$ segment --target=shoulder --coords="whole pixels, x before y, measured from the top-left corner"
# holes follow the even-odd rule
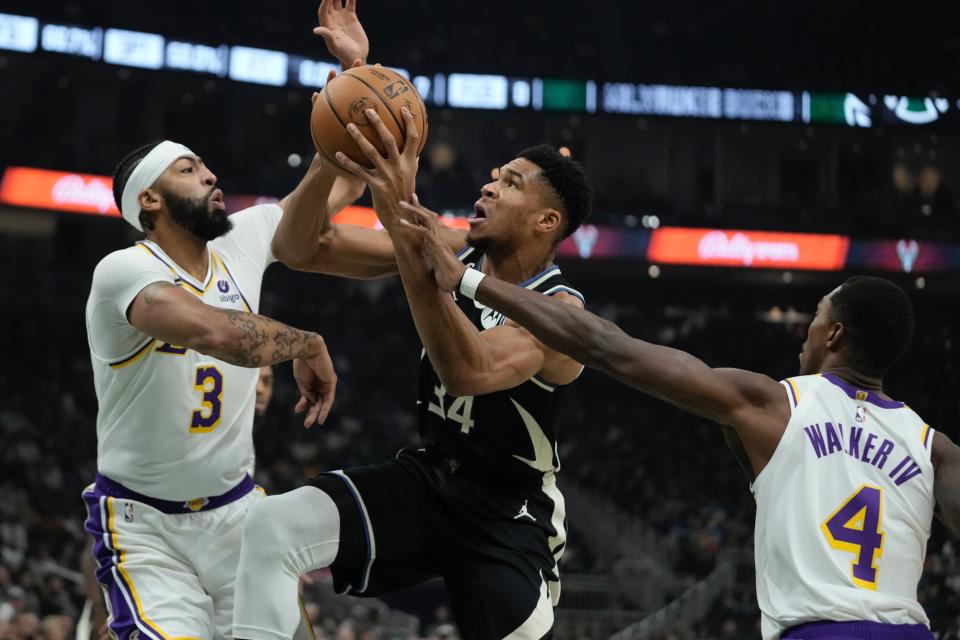
[[[235,259],[240,254],[245,255],[264,268],[275,260],[271,248],[273,237],[282,217],[283,209],[278,203],[256,205],[229,215],[232,228],[228,233],[214,240],[210,244],[216,249]]]
[[[811,375],[800,375],[788,377],[779,381],[786,391],[792,407],[795,408],[800,402],[807,392],[811,392],[817,387],[825,384],[830,385],[828,381],[818,374]]]
[[[94,269],[93,280],[94,289],[101,285],[109,287],[110,283],[123,282],[138,279],[145,273],[169,275],[169,270],[158,257],[154,255],[143,244],[138,244],[131,247],[115,251],[102,258]],[[174,276],[170,275],[172,282]]]
[[[939,467],[942,464],[960,465],[960,448],[946,435],[941,432],[937,431],[932,435],[931,452],[931,460],[935,468]]]
[[[95,275],[109,273],[113,271],[125,269],[141,265],[145,266],[157,261],[143,245],[138,244],[133,246],[111,252],[100,260],[94,270]]]
[[[278,225],[283,213],[283,208],[277,203],[266,203],[253,206],[234,213],[229,216],[232,226],[231,231],[226,234],[227,238],[258,228],[268,228],[272,230]]]
[[[571,298],[579,300],[579,307],[585,307],[585,297],[583,293],[576,288],[568,281],[558,265],[553,265],[536,277],[532,284],[527,285],[544,294],[553,297],[570,304],[574,303],[569,299]]]

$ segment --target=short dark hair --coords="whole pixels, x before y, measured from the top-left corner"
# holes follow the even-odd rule
[[[830,297],[833,320],[842,323],[845,331],[850,340],[853,365],[864,367],[868,373],[883,374],[905,353],[912,339],[914,327],[914,311],[912,302],[906,292],[898,285],[884,278],[865,276],[855,276],[846,280],[837,292]]]
[[[579,163],[563,155],[550,145],[544,144],[521,150],[516,157],[527,159],[540,167],[543,179],[558,198],[562,215],[564,216],[564,225],[557,241],[563,240],[574,232],[588,217],[592,208],[593,190],[587,175]]]
[[[132,173],[146,155],[150,153],[161,141],[157,141],[142,146],[127,154],[117,165],[113,174],[113,194],[117,208],[122,210],[122,198],[123,190]]]

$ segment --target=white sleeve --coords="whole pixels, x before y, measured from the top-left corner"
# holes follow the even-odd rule
[[[232,214],[229,218],[233,226],[225,240],[234,244],[236,248],[261,267],[261,272],[276,260],[272,253],[271,246],[274,234],[282,216],[283,210],[278,204],[264,204],[254,206]]]
[[[155,282],[168,282],[175,285],[176,276],[153,255],[138,246],[108,254],[96,267],[86,310],[88,337],[91,349],[98,357],[109,360],[121,357],[140,346],[147,337],[129,323],[126,312],[138,294],[147,286]]]

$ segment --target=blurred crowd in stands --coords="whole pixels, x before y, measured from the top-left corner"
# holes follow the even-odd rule
[[[5,344],[0,357],[0,557],[0,640],[57,640],[70,636],[82,607],[81,558],[90,551],[81,526],[85,516],[79,495],[95,474],[95,402],[82,311],[94,262],[68,263],[53,246],[0,236],[5,258],[5,309],[0,325]],[[559,454],[564,466],[558,478],[597,493],[647,525],[670,550],[671,587],[666,587],[662,604],[716,568],[718,553],[751,547],[754,507],[747,480],[715,426],[645,397],[589,370],[575,387],[563,418]],[[267,272],[261,309],[275,318],[325,334],[340,375],[337,402],[327,426],[305,431],[292,412],[296,396],[288,365],[276,366],[272,398],[256,420],[257,481],[272,493],[293,489],[319,471],[386,460],[401,447],[418,444],[414,412],[416,369],[420,347],[398,281],[352,282],[290,272],[277,265]],[[711,286],[687,282],[678,284],[595,274],[572,279],[586,294],[591,309],[617,322],[633,335],[691,351],[713,365],[744,367],[782,378],[794,374],[806,324],[762,321],[760,315],[775,304],[808,313],[833,283],[817,288]],[[960,412],[960,364],[957,325],[948,308],[918,295],[918,325],[912,352],[888,379],[888,393],[904,400],[936,427],[957,438],[955,418]],[[439,585],[428,586],[410,605],[401,596],[387,603],[330,597],[329,577],[320,571],[305,588],[307,605],[320,639],[457,638]],[[960,547],[935,523],[920,595],[940,640],[960,639]],[[663,640],[757,639],[758,612],[748,569],[692,629],[681,620]],[[560,568],[567,576],[608,576],[615,568],[609,557],[587,542],[590,525],[571,508],[569,549]],[[612,630],[597,624],[564,623],[562,602],[557,640],[605,637]]]

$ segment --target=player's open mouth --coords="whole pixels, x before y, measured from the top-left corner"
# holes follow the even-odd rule
[[[218,189],[213,192],[210,198],[210,202],[216,206],[214,207],[221,209],[225,209],[225,204],[223,196],[223,192],[219,189]]]
[[[467,220],[471,226],[475,226],[485,221],[487,217],[485,212],[479,200],[476,204],[475,202],[474,213]]]

